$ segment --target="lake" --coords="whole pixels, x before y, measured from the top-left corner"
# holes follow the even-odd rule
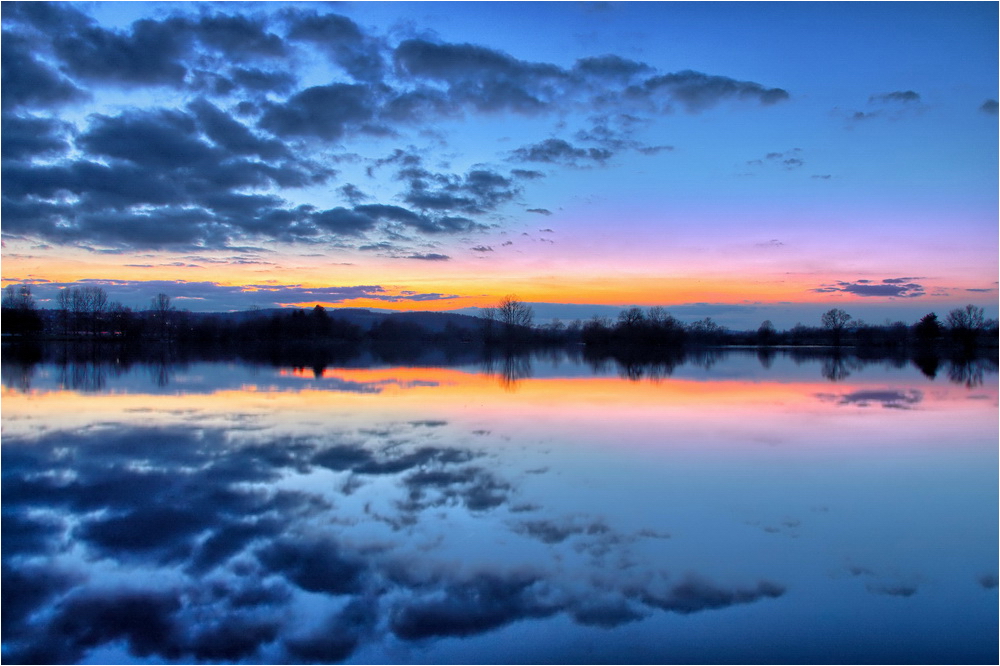
[[[883,360],[800,352],[737,350],[696,353],[652,361],[583,357],[579,352],[445,357],[430,362],[388,363],[365,357],[315,365],[257,362],[42,355],[26,359],[4,352],[2,412],[2,624],[4,663],[312,663],[996,663],[998,655],[998,392],[996,361]]]

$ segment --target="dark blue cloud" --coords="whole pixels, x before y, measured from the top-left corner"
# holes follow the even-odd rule
[[[866,297],[915,298],[925,295],[924,287],[920,283],[911,282],[912,278],[890,278],[876,282],[869,280],[858,280],[854,282],[839,281],[833,284],[821,286],[810,290],[817,293],[827,293],[844,292]]]
[[[873,95],[869,98],[869,102],[888,103],[911,103],[920,101],[920,95],[911,90],[905,91],[895,91],[888,93]]]

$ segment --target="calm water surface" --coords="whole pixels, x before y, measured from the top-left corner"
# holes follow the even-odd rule
[[[4,359],[2,412],[3,658],[6,663],[318,662],[997,663],[998,397],[996,363],[926,365],[734,353],[693,356],[677,364],[584,363],[559,353],[447,366],[367,365],[309,368],[238,363],[21,363]]]

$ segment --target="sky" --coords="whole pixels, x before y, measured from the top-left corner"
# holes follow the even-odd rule
[[[621,307],[662,305],[684,322],[707,317],[729,327],[818,325],[820,314],[834,306],[870,323],[906,321],[973,303],[998,316],[998,5],[992,2],[844,3],[601,2],[87,3],[4,2],[2,6],[2,284],[28,283],[41,307],[53,306],[59,288],[96,284],[127,306],[143,310],[158,292],[192,312],[314,306],[474,312],[510,293],[534,306],[537,321],[615,314]]]

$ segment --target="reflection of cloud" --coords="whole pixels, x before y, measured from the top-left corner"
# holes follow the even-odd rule
[[[600,521],[594,521],[583,524],[571,521],[559,522],[548,520],[535,520],[518,523],[514,527],[514,531],[550,544],[559,543],[574,535],[592,535],[603,534],[608,531],[607,525]]]
[[[908,409],[919,403],[923,400],[923,393],[915,388],[908,391],[890,390],[860,390],[845,394],[816,394],[823,401],[834,402],[839,405],[853,405],[861,407],[867,407],[873,404],[880,404],[883,408]]]
[[[304,540],[297,537],[277,540],[270,543],[257,553],[259,560],[269,571],[281,574],[302,589],[312,592],[340,595],[360,592],[362,588],[361,578],[367,568],[360,562],[341,554],[337,542],[330,539],[314,540]]]
[[[439,427],[444,426],[448,424],[448,422],[443,420],[416,420],[408,422],[410,426],[411,425],[417,427],[421,426],[428,427]]]
[[[782,588],[769,583],[726,589],[692,577],[667,590],[649,589],[635,580],[661,580],[650,573],[624,580],[582,581],[541,560],[529,571],[501,563],[463,570],[433,561],[438,541],[429,524],[444,512],[460,512],[463,521],[496,520],[487,527],[504,527],[559,548],[589,555],[589,567],[610,552],[627,559],[626,546],[641,537],[667,538],[653,529],[626,536],[594,517],[545,518],[542,505],[511,502],[516,489],[483,463],[490,458],[466,448],[416,445],[407,435],[423,438],[449,434],[447,421],[425,419],[318,437],[279,437],[202,425],[44,433],[27,440],[5,437],[2,455],[4,474],[3,621],[5,661],[73,664],[100,647],[122,645],[133,658],[151,661],[343,661],[367,641],[382,641],[387,631],[405,641],[480,634],[517,621],[563,615],[584,626],[613,627],[640,619],[657,609],[688,613],[779,596]],[[60,559],[67,536],[75,537],[73,566]],[[536,511],[539,519],[504,524],[505,517]],[[354,495],[348,497],[335,490],[352,482]],[[573,552],[552,552],[553,562]],[[91,566],[102,573],[88,579]],[[310,479],[300,489],[295,478]],[[341,500],[357,509],[337,507]]]
[[[997,575],[993,574],[984,574],[977,579],[977,581],[983,588],[990,589],[994,589],[998,587],[998,579]]]
[[[751,588],[727,588],[718,586],[696,576],[690,574],[680,583],[664,591],[641,590],[634,593],[646,605],[678,613],[687,614],[705,610],[722,608],[734,605],[750,603],[766,598],[776,598],[782,596],[786,590],[780,585],[766,581],[761,581]]]
[[[559,606],[545,599],[542,582],[536,575],[525,572],[505,576],[484,572],[465,580],[451,582],[431,598],[419,599],[397,608],[390,620],[392,631],[399,637],[410,640],[444,636],[467,636],[484,632],[518,620],[551,616],[559,611]]]

